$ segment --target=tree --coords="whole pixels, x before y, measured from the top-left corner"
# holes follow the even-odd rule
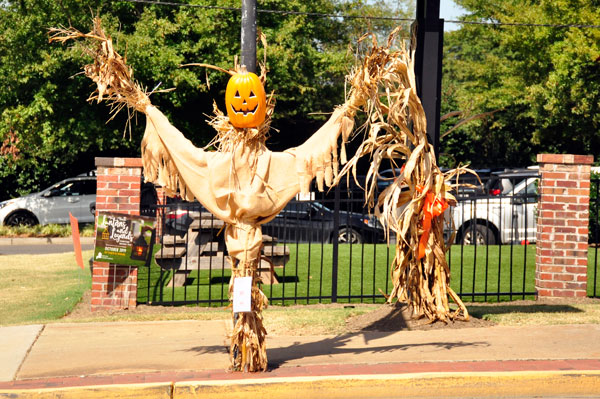
[[[530,26],[463,25],[461,29],[445,35],[444,111],[461,110],[467,115],[490,112],[495,114],[451,133],[442,140],[443,151],[455,154],[458,161],[468,161],[477,166],[524,166],[535,162],[535,155],[540,152],[592,153],[600,142],[598,127],[600,120],[600,28]],[[600,3],[596,1],[554,1],[546,0],[534,3],[521,0],[503,1],[460,0],[456,2],[469,11],[465,21],[543,24],[596,24],[600,17]]]
[[[135,72],[135,78],[152,89],[175,88],[172,92],[152,94],[152,101],[164,111],[184,134],[198,146],[206,145],[215,134],[205,121],[212,110],[213,100],[222,107],[227,75],[201,68],[179,68],[182,63],[202,62],[231,69],[235,55],[239,54],[240,12],[228,8],[240,8],[239,0],[188,1],[198,5],[215,5],[223,8],[181,7],[101,0],[82,3],[75,0],[7,0],[0,8],[0,149],[0,199],[39,190],[60,178],[94,169],[94,156],[138,156],[143,124],[132,123],[131,131],[123,132],[127,116],[123,113],[107,124],[111,110],[84,103],[92,88],[83,76],[75,76],[89,60],[72,48],[48,43],[47,28],[55,26],[71,26],[86,32],[90,30],[92,11],[103,18],[103,24],[111,32],[120,52],[126,55]],[[266,90],[278,94],[271,143],[273,148],[280,149],[302,142],[324,119],[323,115],[343,101],[345,75],[352,61],[352,53],[348,51],[348,44],[356,41],[360,21],[300,14],[279,14],[258,12],[258,27],[268,36],[267,67],[269,71]],[[332,14],[343,12],[379,16],[383,14],[404,16],[404,8],[382,2],[319,0],[308,2],[297,0],[265,0],[260,2],[260,9]],[[389,29],[390,21],[373,25],[373,29]],[[263,49],[259,50],[258,59],[262,60]]]

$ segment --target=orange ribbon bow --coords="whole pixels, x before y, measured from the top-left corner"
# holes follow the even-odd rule
[[[448,204],[445,199],[440,197],[436,198],[433,192],[428,191],[423,205],[423,214],[422,223],[423,233],[420,238],[417,259],[419,260],[423,258],[425,254],[425,250],[426,246],[432,226],[432,219],[442,214],[448,208]],[[417,190],[422,192],[423,188],[418,185]]]

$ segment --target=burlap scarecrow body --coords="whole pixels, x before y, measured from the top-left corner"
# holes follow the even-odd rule
[[[344,128],[351,129],[351,125],[342,108],[335,111],[327,123],[304,145],[284,152],[271,152],[263,145],[252,148],[241,141],[230,152],[206,151],[196,147],[177,130],[157,108],[149,104],[144,111],[147,117],[146,128],[142,148],[142,158],[146,178],[170,190],[178,189],[182,196],[187,199],[195,198],[208,210],[226,223],[225,242],[231,261],[232,277],[253,277],[252,308],[253,312],[241,314],[235,324],[232,342],[233,369],[266,370],[266,352],[264,348],[264,330],[260,313],[268,301],[257,285],[257,269],[260,262],[262,243],[261,225],[273,219],[302,188],[307,188],[314,176],[325,174],[327,162],[331,168],[331,154],[335,149],[337,138]],[[320,143],[332,143],[332,147],[320,145],[320,151],[315,151],[313,140]]]

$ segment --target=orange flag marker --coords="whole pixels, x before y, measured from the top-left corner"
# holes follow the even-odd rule
[[[77,264],[79,265],[81,269],[84,269],[80,239],[80,235],[78,221],[69,211],[70,222],[72,230],[72,235],[74,247],[75,256]]]

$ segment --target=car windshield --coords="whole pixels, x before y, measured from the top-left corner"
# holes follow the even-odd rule
[[[522,195],[520,196],[526,195],[528,196],[537,194],[537,178],[529,177],[517,184],[513,187],[507,187],[503,192],[504,195]]]
[[[530,176],[532,175],[515,178],[501,178],[502,194],[505,195],[522,194],[526,194],[522,191],[525,187],[533,182],[537,181],[537,176]],[[527,193],[531,194],[528,189]]]

